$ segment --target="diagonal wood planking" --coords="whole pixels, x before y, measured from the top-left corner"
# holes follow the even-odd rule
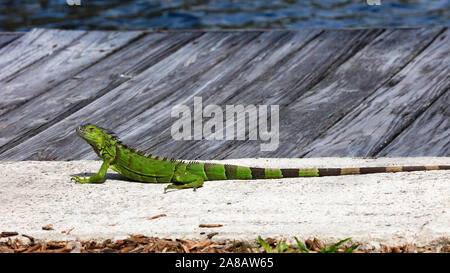
[[[372,94],[384,84],[389,83],[394,86],[401,80],[401,74],[439,34],[444,28],[424,28],[417,29],[329,30],[269,31],[260,33],[255,31],[233,32],[192,32],[196,35],[184,40],[172,33],[155,38],[153,33],[132,41],[122,49],[104,58],[80,72],[56,85],[10,112],[8,118],[0,119],[0,127],[8,123],[9,129],[0,131],[0,140],[4,144],[0,151],[0,160],[96,158],[89,147],[75,135],[74,128],[81,123],[92,122],[114,130],[128,143],[161,155],[185,158],[210,158],[276,156],[290,157],[304,155],[308,144],[327,135],[328,131],[361,103],[370,100]],[[260,153],[258,141],[174,141],[170,135],[170,110],[176,104],[181,103],[192,106],[194,96],[202,96],[204,105],[217,104],[224,108],[226,104],[280,104],[281,137],[280,148],[272,153]],[[410,127],[400,126],[403,130],[394,142],[404,134],[412,134]],[[440,105],[439,100],[446,96],[437,96],[433,106]],[[32,111],[31,105],[41,104],[38,111]],[[32,67],[33,63],[40,62],[41,57],[23,67]],[[429,78],[433,78],[431,71],[424,71]],[[397,145],[395,149],[409,150]],[[440,133],[445,132],[449,128],[442,128]],[[21,74],[16,71],[11,78]],[[432,106],[422,116],[426,117]],[[417,103],[426,103],[419,99]]]
[[[264,54],[260,53],[256,56],[263,57],[258,61],[252,60],[248,65],[238,68],[235,74],[244,76],[235,77],[233,70],[223,77],[223,83],[213,84],[208,88],[192,92],[184,104],[192,106],[194,94],[204,98],[203,105],[214,104],[221,106],[224,110],[226,104],[258,104],[264,101],[272,100],[277,103],[290,101],[297,97],[300,92],[292,92],[294,86],[310,86],[318,81],[345,56],[352,53],[379,34],[380,31],[370,31],[358,30],[356,31],[326,31],[317,36],[304,36],[308,31],[299,31],[297,35],[292,36],[291,41],[280,41],[278,48],[268,48],[264,50]],[[156,141],[149,139],[142,144],[137,138],[134,142],[131,136],[131,141],[156,153],[181,158],[213,158],[216,153],[234,142],[224,140],[220,141],[173,141],[170,136],[170,120],[166,119],[164,123],[156,128],[149,128],[147,135],[156,135]],[[170,106],[164,115],[164,117],[170,116]],[[251,141],[247,144],[259,146],[255,141]],[[206,80],[213,76],[204,75]],[[251,77],[246,75],[256,75]],[[213,75],[217,72],[212,71]]]
[[[277,31],[273,32],[266,32],[253,42],[246,45],[238,50],[234,54],[205,73],[191,86],[186,87],[190,92],[183,92],[183,88],[170,98],[171,104],[163,101],[154,107],[147,110],[135,118],[135,120],[139,119],[151,121],[155,124],[146,128],[142,135],[151,135],[151,138],[137,138],[133,132],[127,132],[125,139],[140,146],[145,147],[154,146],[152,150],[156,153],[170,153],[171,156],[177,156],[176,152],[180,153],[188,149],[194,149],[199,152],[198,147],[192,147],[193,143],[188,141],[172,141],[170,133],[171,121],[170,116],[171,108],[176,104],[182,104],[192,106],[194,96],[200,96],[204,98],[206,103],[212,103],[216,104],[237,93],[244,90],[244,86],[251,84],[256,80],[264,78],[269,71],[280,62],[291,56],[291,53],[302,47],[317,35],[320,31],[312,32],[284,32]],[[203,142],[202,150],[213,142]],[[266,41],[264,44],[260,41]]]
[[[110,90],[125,82],[166,57],[194,38],[199,37],[202,33],[191,33],[167,34],[151,33],[126,46],[120,50],[69,78],[38,96],[32,98],[27,102],[12,110],[0,116],[0,153],[37,134],[98,98],[102,96]]]
[[[15,32],[7,33],[1,33],[0,31],[0,48],[23,36],[23,34],[21,33],[13,33]]]
[[[387,30],[334,71],[305,93],[288,104],[280,105],[280,148],[273,152],[260,152],[260,146],[248,141],[230,144],[231,147],[227,147],[216,158],[236,158],[243,154],[250,154],[255,157],[301,157],[307,152],[310,143],[322,135],[326,134],[328,129],[361,103],[368,96],[388,81],[400,71],[445,28],[435,28],[411,29],[395,29]],[[334,154],[334,156],[343,156],[343,154]]]
[[[0,80],[3,80],[12,75],[21,71],[28,66],[41,59],[51,55],[63,49],[67,46],[73,43],[88,33],[85,31],[70,31],[51,29],[34,29],[21,37],[8,44],[0,49],[0,67],[2,68],[0,71]],[[56,43],[52,43],[53,40]]]
[[[450,49],[448,45],[450,41],[450,31],[447,30],[436,38],[433,43],[417,56],[412,61],[390,80],[368,97],[342,119],[327,130],[326,134],[310,143],[306,157],[315,157],[336,155],[357,156],[374,156],[389,143],[398,134],[412,123],[431,104],[450,88],[449,74],[450,70]],[[445,138],[450,142],[450,134]],[[434,138],[430,131],[428,137]],[[429,143],[428,149],[433,149]]]
[[[6,79],[0,81],[0,85],[3,86],[2,95],[2,99],[0,103],[0,116],[30,100],[34,97],[38,96],[72,76],[93,64],[142,35],[142,32],[133,31],[124,33],[112,31],[90,31],[72,43],[62,50],[55,51],[50,55],[42,58]],[[60,44],[59,37],[54,37],[55,39],[47,42],[51,44]],[[62,33],[62,37],[69,36],[74,31],[67,31]],[[17,54],[16,50],[8,53],[15,55]]]
[[[280,31],[266,32],[239,48],[231,55],[226,58],[204,73],[199,75],[195,80],[189,82],[172,92],[165,100],[161,100],[151,107],[147,108],[122,126],[117,128],[117,132],[124,136],[124,139],[142,147],[146,147],[149,142],[155,141],[163,144],[170,143],[172,151],[176,151],[175,143],[170,139],[170,114],[171,108],[177,104],[191,104],[194,96],[212,97],[216,98],[234,91],[233,87],[228,85],[229,82],[238,79],[245,82],[250,82],[262,74],[265,70],[252,70],[245,73],[250,63],[261,63],[260,57],[265,54],[271,55],[270,62],[276,62],[280,57],[279,47],[286,46],[283,51],[285,55],[289,52],[288,48],[294,47],[301,47],[304,39],[308,40],[319,32],[304,33],[296,35],[292,33]],[[133,126],[136,124],[147,121],[152,126]],[[190,144],[186,142],[181,149],[186,149]],[[148,135],[153,137],[146,138],[138,137],[141,135]],[[129,129],[131,124],[138,132]],[[161,143],[162,140],[168,140],[167,142]],[[267,41],[263,44],[261,41]]]
[[[114,128],[123,123],[128,122],[131,117],[140,113],[158,101],[162,101],[175,90],[186,91],[182,88],[188,82],[194,81],[198,76],[225,59],[240,47],[258,36],[260,32],[249,32],[245,35],[231,32],[223,33],[213,32],[215,33],[207,33],[192,41],[164,59],[123,84],[115,88],[78,111],[40,133],[1,154],[1,158],[14,158],[14,160],[48,158],[61,159],[78,158],[84,155],[89,155],[90,151],[74,133],[74,128],[81,123],[90,121],[109,128]],[[137,123],[135,127],[151,126],[151,124]],[[62,150],[56,147],[65,147]]]
[[[443,93],[442,97],[437,98],[433,104],[424,112],[409,126],[384,147],[376,156],[421,156],[426,155],[443,156],[447,157],[450,156],[450,106],[450,90],[448,89]]]

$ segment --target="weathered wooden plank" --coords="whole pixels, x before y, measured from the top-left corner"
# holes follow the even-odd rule
[[[171,146],[171,151],[178,151],[177,146],[182,143],[181,149],[186,149],[193,143],[181,142],[174,142],[170,137],[170,124],[171,126],[170,114],[172,107],[178,104],[182,104],[192,106],[194,96],[200,96],[205,99],[205,103],[222,101],[231,96],[243,88],[269,72],[273,66],[291,56],[295,52],[306,44],[319,33],[319,31],[295,32],[266,32],[255,40],[241,48],[232,55],[199,77],[194,84],[184,87],[191,92],[183,92],[183,89],[177,90],[169,99],[169,101],[162,101],[153,107],[148,109],[130,122],[134,123],[138,119],[152,121],[153,126],[144,127],[144,133],[137,135],[126,130],[122,130],[126,133],[125,138],[131,142],[144,147],[153,145],[155,140],[161,145],[160,149],[167,153],[165,149],[166,145]],[[164,138],[168,142],[161,143]],[[153,136],[147,138],[142,136]]]
[[[311,142],[327,132],[325,131],[341,119],[354,108],[358,106],[364,99],[387,82],[405,66],[441,32],[444,28],[424,28],[422,29],[396,29],[388,30],[347,61],[307,92],[291,102],[280,106],[280,144],[278,150],[271,152],[260,152],[260,146],[248,141],[230,144],[231,147],[224,147],[223,152],[213,157],[218,158],[242,157],[243,154],[253,157],[299,157],[303,156]]]
[[[82,123],[92,122],[114,130],[127,142],[160,155],[187,158],[208,158],[277,156],[284,157],[301,156],[313,141],[319,139],[362,103],[370,101],[374,92],[389,85],[394,89],[409,77],[408,70],[411,64],[420,59],[423,53],[443,28],[406,30],[388,30],[378,36],[381,30],[354,30],[326,31],[317,36],[318,31],[305,35],[300,31],[243,32],[208,33],[172,52],[157,50],[146,56],[144,43],[137,49],[135,57],[130,49],[125,55],[124,50],[145,39],[140,39],[79,73],[12,111],[19,115],[13,120],[0,118],[0,128],[7,121],[10,127],[4,131],[27,132],[16,139],[14,134],[9,134],[10,140],[3,142],[10,146],[0,154],[0,160],[96,158],[89,147],[74,134],[74,127]],[[173,106],[180,103],[192,106],[194,96],[202,96],[204,106],[215,103],[225,109],[225,104],[280,104],[280,148],[272,153],[260,152],[261,141],[174,141],[170,134],[170,111]],[[409,128],[400,122],[398,134],[393,143],[404,134],[409,134]],[[443,98],[430,89],[435,101],[430,109],[419,117],[425,116]],[[160,38],[161,45],[154,41],[149,48],[174,45],[176,39],[166,43]],[[32,121],[30,129],[22,129],[35,112],[39,112]],[[434,79],[431,75],[434,71],[424,68],[424,78]],[[409,92],[420,91],[420,85],[410,85]],[[23,113],[40,103],[44,104],[27,114]],[[448,147],[448,142],[443,136],[439,142]],[[442,133],[448,132],[448,125],[443,124]],[[445,83],[439,82],[440,89],[445,91]],[[408,97],[398,90],[404,101]],[[128,56],[133,64],[128,64]]]
[[[259,32],[252,32],[245,35],[233,33],[208,33],[189,43],[174,53],[125,83],[107,93],[98,99],[39,134],[12,148],[1,155],[2,158],[14,158],[14,160],[27,158],[31,159],[48,158],[66,159],[79,157],[82,153],[86,154],[88,150],[81,150],[84,145],[74,134],[73,128],[80,123],[90,121],[107,127],[114,128],[119,124],[126,122],[133,116],[144,111],[159,101],[163,100],[175,90],[180,90],[188,82],[192,82],[200,75],[226,58],[242,46],[259,35]],[[20,153],[14,152],[20,150]]]
[[[24,34],[20,33],[16,33],[10,32],[12,33],[0,33],[0,48],[19,38]]]
[[[0,103],[0,115],[4,114],[22,104],[43,93],[91,65],[132,41],[142,34],[142,32],[136,31],[125,32],[103,31],[91,31],[69,45],[63,50],[59,50],[48,56],[44,57],[11,76],[6,79],[0,81],[0,85],[4,86],[2,93],[2,99]],[[73,31],[66,31],[69,33],[61,33],[64,37],[73,33]],[[49,43],[58,43],[58,41],[52,41]]]
[[[325,132],[323,136],[311,143],[307,149],[306,157],[335,156],[374,156],[402,131],[406,128],[437,99],[450,88],[450,82],[448,77],[450,70],[450,49],[448,45],[450,41],[450,31],[447,30],[435,39],[433,43],[417,56],[404,68],[390,80],[363,101],[342,119]],[[408,152],[405,146],[409,146],[410,151],[409,141],[405,139],[403,151]],[[447,130],[446,135],[436,137],[450,140]],[[420,134],[410,140],[414,142],[422,137]],[[428,140],[432,135],[428,134]]]
[[[168,34],[151,33],[129,44],[120,50],[96,63],[95,64],[43,93],[3,115],[0,118],[0,153],[16,145],[22,141],[42,131],[96,99],[100,97],[110,90],[131,79],[136,75],[163,59],[188,42],[202,34],[200,33],[190,33]]]
[[[305,45],[287,50],[283,47],[293,42],[285,41],[281,42],[282,47],[277,49],[267,48],[264,53],[267,57],[259,53],[257,58],[262,57],[261,61],[253,62],[248,66],[239,68],[237,75],[244,75],[237,78],[231,73],[224,80],[222,84],[215,84],[211,86],[214,93],[208,90],[199,90],[190,94],[184,104],[193,106],[193,95],[204,97],[203,105],[213,104],[218,105],[224,110],[226,105],[286,103],[296,98],[303,92],[307,90],[333,69],[339,65],[339,60],[343,61],[350,56],[380,33],[380,30],[354,30],[352,31],[326,31],[311,41],[301,39]],[[200,158],[205,159],[212,158],[216,153],[229,145],[231,141],[222,140],[206,141],[174,141],[170,136],[171,124],[167,118],[158,120],[157,126],[147,131],[146,135],[156,136],[157,142],[150,138],[141,144],[141,140],[130,135],[130,141],[157,153],[180,158]],[[169,105],[167,112],[163,117],[170,116],[169,108],[173,107]],[[270,58],[276,58],[277,62],[272,62]],[[260,75],[251,77],[246,76],[253,74]],[[251,141],[252,144],[259,146],[255,141]]]
[[[87,33],[86,31],[69,31],[50,29],[33,29],[21,37],[8,44],[0,49],[0,81],[20,71],[24,68],[44,57],[48,56],[63,49],[68,45],[72,44],[78,39]]]
[[[334,31],[325,33],[322,38],[315,40],[299,53],[291,54],[294,49],[302,48],[308,37],[312,37],[318,33],[309,31],[299,35],[292,32],[284,40],[279,37],[285,37],[286,33],[278,37],[272,33],[266,33],[264,37],[253,42],[246,48],[238,51],[204,75],[188,86],[176,89],[181,91],[177,93],[177,97],[169,98],[161,101],[160,105],[153,106],[149,111],[143,110],[149,107],[149,103],[143,103],[141,112],[146,112],[146,116],[140,115],[137,120],[132,120],[130,114],[126,114],[128,110],[123,115],[131,118],[124,129],[103,125],[114,129],[128,141],[142,147],[151,140],[150,145],[154,145],[154,142],[159,143],[155,149],[163,155],[167,153],[166,146],[170,151],[179,152],[189,148],[190,142],[180,142],[185,146],[178,149],[173,149],[176,143],[170,138],[170,109],[177,103],[192,104],[192,95],[199,94],[205,97],[222,97],[226,99],[231,95],[221,96],[227,92],[238,92],[243,85],[251,83],[256,79],[262,76],[261,87],[273,79],[278,79],[274,84],[265,89],[267,93],[273,92],[271,88],[283,82],[286,71],[280,70],[279,65],[288,70],[299,65],[304,69],[311,68],[311,75],[307,75],[306,80],[302,79],[305,85],[311,84],[314,79],[321,77],[321,71],[327,71],[337,58],[346,53],[351,52],[350,48],[361,46],[359,40],[364,41],[367,36],[373,36],[380,32],[374,31],[347,31],[339,32],[337,36]],[[77,150],[69,154],[84,153],[91,154],[88,147],[81,150]],[[162,85],[157,89],[161,92],[170,93],[166,90],[167,86]],[[347,48],[337,44],[337,41],[346,41]],[[251,60],[250,64],[241,69],[241,65]],[[21,146],[21,155],[28,149]],[[296,71],[292,69],[289,75],[295,75]],[[42,146],[49,147],[48,143],[44,141]],[[68,137],[77,138],[72,132]],[[265,67],[275,66],[270,71]],[[192,90],[188,95],[184,90]],[[201,142],[205,144],[213,144],[213,142]],[[265,74],[274,74],[274,77],[270,77]],[[143,124],[153,124],[147,127]],[[319,51],[312,51],[317,47]],[[167,143],[160,142],[165,139]],[[135,127],[138,131],[131,129]],[[244,60],[242,56],[247,56]],[[317,56],[321,58],[319,62]],[[119,111],[116,107],[115,112]],[[120,120],[121,116],[116,117]],[[227,84],[229,80],[231,84]]]
[[[442,96],[435,100],[436,101],[409,126],[397,136],[385,147],[378,153],[374,156],[413,156],[421,156],[426,155],[443,156],[447,157],[450,156],[450,98],[450,91],[446,90]]]

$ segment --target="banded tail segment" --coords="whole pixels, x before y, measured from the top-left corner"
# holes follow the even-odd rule
[[[380,173],[403,172],[419,171],[436,170],[449,170],[450,166],[446,165],[439,166],[399,166],[377,167],[372,167],[350,168],[318,168],[318,176],[325,176],[346,175],[365,174]]]
[[[283,172],[283,177],[297,177],[320,176],[318,177],[327,176],[350,175],[365,174],[379,173],[402,172],[420,171],[433,170],[450,170],[450,165],[441,165],[439,166],[402,166],[380,167],[372,167],[350,168],[319,168],[297,169],[281,169],[282,174]]]
[[[308,177],[334,176],[345,175],[369,174],[376,173],[407,172],[415,171],[438,170],[450,170],[450,165],[430,166],[401,166],[379,167],[344,168],[291,168],[287,169],[283,168],[264,168],[248,167],[233,165],[226,165],[207,163],[202,167],[207,180],[222,180],[226,179],[230,180],[237,179],[260,179],[283,178]]]

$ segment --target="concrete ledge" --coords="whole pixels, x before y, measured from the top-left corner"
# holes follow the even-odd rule
[[[196,191],[184,190],[163,194],[164,184],[150,184],[127,181],[121,176],[111,171],[106,181],[100,184],[79,184],[69,180],[72,175],[94,174],[102,164],[98,161],[48,162],[27,161],[23,162],[0,162],[0,231],[14,231],[32,236],[39,240],[88,240],[121,239],[133,234],[168,238],[201,239],[211,232],[219,232],[213,239],[218,240],[234,239],[254,241],[259,234],[263,237],[286,238],[290,241],[295,235],[300,239],[316,237],[325,243],[333,243],[348,237],[361,244],[362,249],[379,249],[381,245],[402,245],[407,243],[419,246],[448,244],[450,232],[450,171],[432,171],[305,178],[241,181],[218,181],[206,182],[204,186]],[[415,165],[450,165],[450,157],[428,157],[424,158],[387,158],[373,159],[331,158],[283,159],[247,159],[216,161],[225,163],[262,167],[337,167]],[[199,224],[220,224],[224,226],[215,228],[200,228]],[[42,226],[53,224],[53,230],[43,230]],[[151,220],[148,218],[160,214],[167,216]]]

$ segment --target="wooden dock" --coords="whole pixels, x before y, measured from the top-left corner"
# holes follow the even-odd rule
[[[97,158],[90,147],[75,134],[75,126],[86,123],[94,123],[115,131],[125,143],[161,156],[191,159],[214,159],[256,157],[288,157],[358,156],[367,157],[392,156],[450,156],[450,30],[444,26],[428,28],[319,30],[225,31],[120,32],[110,31],[73,31],[49,29],[35,29],[26,33],[0,33],[0,161],[27,160],[68,160]],[[279,105],[279,147],[274,151],[260,151],[261,140],[205,140],[175,141],[171,135],[171,110],[177,103],[193,107],[194,97],[201,97],[203,105],[217,105],[225,109],[225,105]]]

